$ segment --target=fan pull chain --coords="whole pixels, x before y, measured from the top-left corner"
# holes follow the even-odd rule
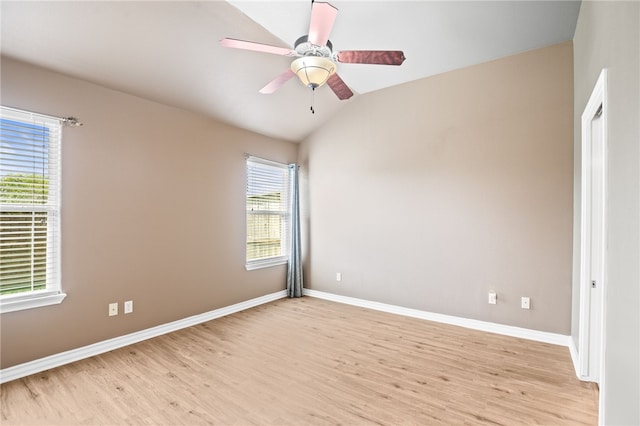
[[[310,110],[312,114],[315,114],[314,105],[313,107],[314,103],[315,88],[312,88],[312,96]]]

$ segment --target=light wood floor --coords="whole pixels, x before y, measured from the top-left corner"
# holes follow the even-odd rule
[[[597,389],[576,379],[567,348],[454,327],[306,297],[301,299],[284,299],[0,386],[2,426],[32,424],[88,424],[92,425],[145,424],[293,425],[360,424],[415,425],[448,424],[496,425],[537,424],[597,424]]]

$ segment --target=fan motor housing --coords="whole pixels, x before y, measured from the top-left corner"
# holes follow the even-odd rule
[[[309,42],[308,41],[308,35],[305,35],[298,38],[294,44],[294,49],[298,55],[303,56],[318,56],[322,57],[331,58],[332,56],[332,45],[331,41],[327,40],[327,44],[323,46],[315,45]]]

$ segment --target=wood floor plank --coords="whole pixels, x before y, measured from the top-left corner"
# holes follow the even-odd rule
[[[597,392],[591,384],[578,381],[574,373],[567,348],[404,317],[312,298],[281,300],[18,380],[0,385],[0,419],[3,426],[16,425],[297,425],[376,424],[387,425],[438,424],[499,425],[534,424],[557,425],[597,425]]]

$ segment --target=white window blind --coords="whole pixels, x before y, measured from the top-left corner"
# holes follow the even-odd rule
[[[246,269],[252,269],[286,263],[288,259],[288,222],[289,218],[288,179],[288,166],[255,157],[248,157],[246,162],[247,172],[246,199]]]
[[[60,153],[61,123],[58,119],[0,106],[0,306],[4,312],[60,302],[64,296],[60,292]]]

